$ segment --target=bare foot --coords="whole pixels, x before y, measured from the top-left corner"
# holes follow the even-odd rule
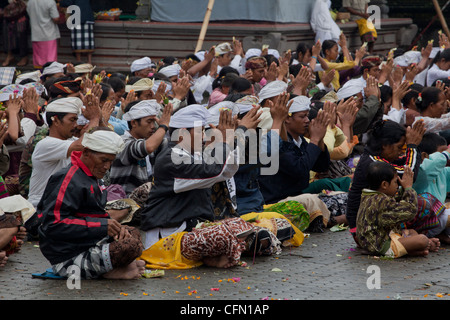
[[[4,67],[8,66],[14,59],[14,56],[13,56],[9,54],[8,55],[2,65]]]
[[[8,258],[5,251],[0,251],[0,267],[1,267],[5,266],[8,259]]]
[[[28,63],[28,57],[23,57],[17,64],[17,66],[26,66]]]
[[[436,252],[438,251],[440,246],[440,242],[438,238],[430,238],[430,251],[432,252]]]
[[[207,266],[219,268],[228,268],[234,266],[234,263],[225,255],[220,255],[222,256],[210,257],[206,257],[202,260]]]
[[[119,279],[126,280],[137,279],[141,278],[145,271],[145,261],[141,260],[135,260],[127,266],[122,268],[113,269],[113,270],[103,275],[103,278],[110,279]]]

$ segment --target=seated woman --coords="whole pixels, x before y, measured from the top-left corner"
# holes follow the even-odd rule
[[[346,216],[349,224],[350,231],[355,237],[357,215],[360,204],[362,190],[368,187],[368,183],[366,178],[368,166],[372,163],[377,161],[391,163],[396,169],[400,176],[403,174],[405,165],[411,167],[414,173],[414,180],[418,175],[421,159],[420,153],[416,150],[421,141],[424,131],[424,123],[418,122],[411,128],[407,130],[399,124],[390,120],[376,122],[372,130],[368,132],[368,138],[367,145],[359,161],[354,174],[352,183],[348,195]],[[406,151],[404,148],[406,144]]]
[[[416,106],[421,115],[415,117],[415,122],[420,120],[424,122],[425,126],[426,132],[431,132],[438,133],[450,129],[450,113],[447,112],[447,100],[446,96],[443,91],[436,87],[426,87],[418,96],[416,102]]]

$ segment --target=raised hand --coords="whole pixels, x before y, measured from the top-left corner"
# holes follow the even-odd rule
[[[186,75],[185,77],[181,78],[175,83],[173,83],[173,88],[172,90],[174,94],[174,98],[176,98],[179,100],[184,100],[187,95],[191,85],[188,77]]]
[[[39,104],[38,106],[39,96],[34,88],[27,88],[25,89],[24,89],[22,97],[24,102],[23,105],[23,111],[27,113],[38,114],[39,110]]]
[[[169,126],[170,121],[173,111],[173,107],[171,103],[168,103],[168,104],[164,106],[162,113],[162,114],[158,120],[157,121],[159,125],[164,125]]]
[[[306,97],[307,92],[307,88],[311,81],[311,71],[306,67],[305,67],[301,69],[300,70],[295,78],[292,74],[290,77],[292,86],[293,86],[292,93],[299,95],[305,95]]]
[[[349,99],[344,102],[340,102],[336,109],[337,116],[341,125],[341,127],[352,127],[356,119],[356,116],[359,110],[357,106],[357,102],[352,99]]]
[[[243,126],[248,129],[256,129],[257,126],[261,120],[259,119],[262,113],[262,110],[260,110],[259,106],[254,106],[251,110],[247,112],[245,116],[240,120],[238,120],[238,124],[239,126]]]
[[[398,181],[401,186],[405,189],[407,188],[411,188],[413,186],[413,182],[414,174],[412,170],[409,166],[405,166],[404,168],[404,172],[402,177],[401,179],[399,175],[398,177]]]
[[[424,135],[426,130],[425,128],[425,124],[423,120],[419,120],[414,123],[412,127],[408,127],[407,129],[406,136],[406,143],[407,145],[411,144],[415,145],[419,145],[422,140],[423,136]]]
[[[330,124],[330,119],[327,113],[320,109],[316,117],[311,122],[308,129],[310,142],[320,147],[322,151],[324,151],[326,147],[323,141],[323,139],[326,133],[328,125]]]
[[[374,77],[370,76],[369,76],[366,81],[366,87],[364,88],[365,96],[367,97],[372,96],[376,96],[378,100],[381,96],[380,88],[379,90],[378,82]]]

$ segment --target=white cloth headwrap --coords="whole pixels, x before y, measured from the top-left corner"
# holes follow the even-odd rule
[[[152,64],[152,62],[150,58],[148,57],[144,57],[140,59],[138,59],[133,61],[130,68],[131,72],[134,72],[148,68],[151,68]]]
[[[260,102],[261,102],[265,99],[270,98],[277,96],[285,91],[286,91],[287,87],[288,86],[286,82],[280,80],[277,80],[270,82],[263,87],[260,92],[259,95]]]
[[[360,77],[358,78],[349,80],[337,91],[337,95],[339,100],[348,98],[349,97],[353,96],[361,92],[364,96],[364,89],[366,85],[366,81],[362,78],[364,77]]]
[[[305,96],[298,96],[294,98],[289,101],[293,101],[292,105],[290,106],[289,113],[293,113],[297,112],[308,111],[310,110],[311,98],[309,98]]]
[[[82,73],[80,74],[92,72],[96,67],[97,66],[92,66],[91,64],[85,63],[86,64],[81,64],[74,67],[75,71],[75,73]]]
[[[59,73],[64,73],[64,69],[65,65],[55,61],[45,68],[43,70],[42,75],[54,74]]]
[[[161,107],[158,102],[154,99],[150,100],[143,100],[138,103],[130,108],[130,110],[124,114],[123,115],[122,119],[126,121],[130,121],[132,120],[139,119],[150,116],[154,116],[158,115],[159,111],[160,111]]]
[[[154,82],[152,79],[148,78],[142,78],[132,85],[126,85],[126,92],[130,92],[131,90],[138,91],[152,90],[153,88]]]
[[[394,59],[394,63],[402,67],[407,67],[414,63],[419,63],[421,59],[421,52],[417,51],[408,51],[402,55],[397,57]]]
[[[262,50],[257,48],[250,48],[252,49],[248,49],[245,54],[245,58],[248,60],[250,58],[256,56],[261,56]]]
[[[31,79],[36,82],[37,82],[41,79],[40,78],[42,75],[40,70],[37,70],[37,71],[26,73],[21,74],[17,76],[15,83],[18,84],[22,81],[26,79]]]
[[[262,52],[262,50],[257,48],[252,48],[248,50],[247,50],[245,54],[245,57],[247,60],[252,57],[257,56],[261,56]],[[280,58],[280,55],[278,50],[274,49],[268,49],[267,53],[270,55],[272,55],[278,59]]]
[[[20,195],[14,195],[0,199],[0,216],[4,215],[4,213],[14,213],[20,211],[24,224],[36,211],[36,210],[32,204],[27,200]]]
[[[208,110],[204,106],[197,104],[193,104],[185,107],[179,110],[172,115],[169,125],[170,128],[191,128],[203,126],[207,126],[207,120],[209,116]]]
[[[219,124],[220,114],[221,111],[226,109],[231,110],[233,116],[237,115],[239,112],[239,108],[234,102],[230,101],[222,101],[212,106],[208,109],[207,110],[209,114],[207,121],[208,126],[210,124],[216,126]]]
[[[97,152],[111,154],[117,154],[121,152],[124,148],[125,144],[122,138],[118,134],[113,131],[105,130],[98,130],[91,133],[85,133],[83,137],[82,144],[84,147]]]
[[[83,107],[83,103],[81,99],[77,97],[67,97],[65,98],[60,98],[49,103],[46,108],[46,112],[51,112],[70,113],[81,114],[82,109]]]
[[[232,49],[230,43],[226,42],[220,44],[215,47],[215,52],[216,56],[225,54],[232,51]]]
[[[181,66],[178,64],[173,64],[171,65],[170,65],[160,69],[158,72],[164,75],[169,78],[173,76],[178,76],[181,69]]]
[[[207,52],[203,50],[201,51],[197,51],[199,52],[195,53],[195,56],[201,61],[203,61],[206,53]]]

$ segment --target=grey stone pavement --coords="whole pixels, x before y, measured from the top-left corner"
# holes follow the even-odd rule
[[[198,302],[225,301],[304,300],[450,300],[450,275],[448,271],[450,259],[450,246],[442,246],[440,250],[425,257],[404,257],[395,260],[381,259],[361,254],[356,248],[348,231],[332,232],[328,229],[323,233],[310,233],[300,247],[284,248],[281,255],[264,257],[244,257],[247,267],[240,266],[229,269],[219,269],[203,267],[185,270],[165,270],[164,276],[157,278],[146,278],[135,280],[81,280],[80,289],[69,289],[66,280],[42,279],[33,278],[32,273],[44,272],[49,266],[39,250],[38,241],[26,242],[20,252],[11,256],[6,266],[0,269],[0,302],[7,300],[118,300],[126,301],[139,300]]]

